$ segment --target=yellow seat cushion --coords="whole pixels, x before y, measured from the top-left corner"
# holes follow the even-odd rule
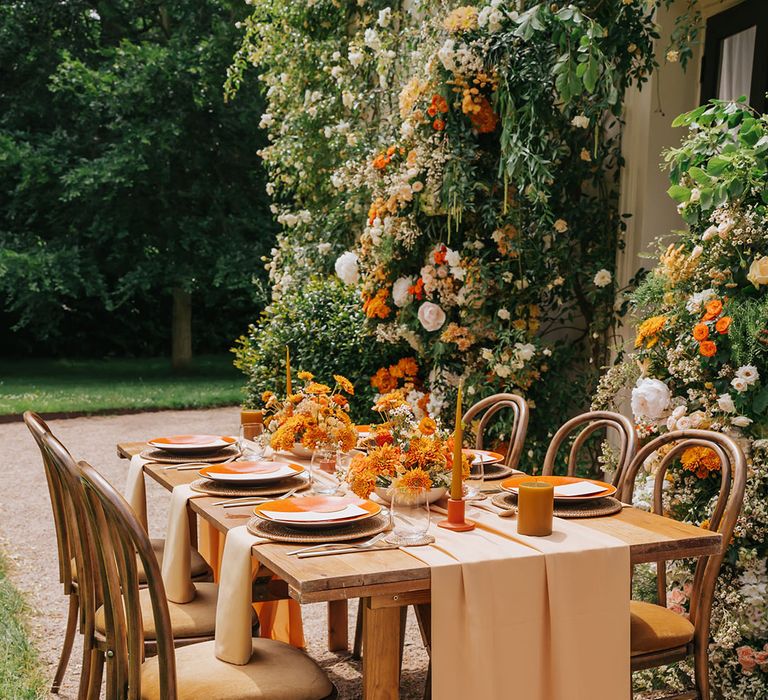
[[[193,547],[191,550],[191,574],[194,579],[201,578],[205,578],[211,575],[211,570],[208,564],[199,552]],[[159,564],[162,565],[165,543],[165,539],[151,539],[151,545]],[[138,574],[140,584],[146,584],[146,575],[141,561],[137,556]],[[77,582],[77,575],[74,558],[71,562],[73,581]]]
[[[218,585],[211,583],[195,583],[196,594],[194,599],[188,603],[179,604],[168,601],[168,605],[173,633],[175,639],[195,637],[212,637],[215,629],[215,621],[218,590]],[[139,593],[145,640],[156,640],[155,620],[152,611],[151,601],[148,589],[141,589]],[[103,607],[97,610],[94,621],[97,632],[105,634],[105,619]],[[256,613],[252,611],[254,626],[257,622]]]
[[[253,654],[248,664],[240,666],[227,663],[215,658],[213,641],[200,643],[176,649],[176,665],[178,700],[198,700],[202,698],[216,698],[220,700],[321,700],[333,693],[333,686],[327,676],[312,659],[299,649],[274,640],[256,638],[252,640]],[[165,700],[160,693],[158,658],[154,657],[144,662],[141,669],[141,700]]]
[[[694,627],[688,619],[664,607],[646,602],[630,601],[631,627],[631,652],[632,656],[684,646],[694,638]]]

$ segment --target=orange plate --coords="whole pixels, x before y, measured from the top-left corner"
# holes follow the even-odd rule
[[[205,445],[222,441],[232,445],[236,441],[234,437],[214,435],[178,435],[158,438],[157,437],[147,442],[151,443],[155,443],[159,445],[178,446],[196,446]]]
[[[486,457],[483,461],[484,464],[491,464],[503,461],[504,456],[498,453],[490,451],[475,449],[462,449],[463,453],[469,458],[473,459],[477,456]]]
[[[377,515],[381,510],[381,506],[371,501],[352,496],[304,496],[270,501],[260,504],[254,508],[254,513],[259,517],[266,520],[272,520],[269,516],[263,514],[263,510],[287,513],[312,511],[317,512],[337,512],[349,505],[356,505],[365,510],[367,514],[344,519],[325,522],[312,522],[312,526],[325,525],[329,522],[340,523],[365,519]],[[311,525],[302,521],[301,525]],[[287,521],[279,521],[283,524]]]
[[[577,477],[559,476],[545,476],[515,475],[503,480],[501,484],[502,489],[509,491],[514,488],[517,488],[522,483],[530,481],[537,481],[549,483],[556,487],[561,486],[580,481],[585,481],[603,487],[605,491],[597,493],[581,496],[559,496],[555,495],[555,500],[562,501],[592,500],[612,496],[616,493],[617,489],[612,485],[601,481]]]
[[[306,471],[301,466],[284,462],[248,461],[234,462],[213,465],[200,470],[201,474],[206,475],[210,473],[221,474],[267,474],[275,472],[284,467],[288,467],[299,473]]]

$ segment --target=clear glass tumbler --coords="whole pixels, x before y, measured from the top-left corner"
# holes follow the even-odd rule
[[[313,494],[326,495],[331,495],[336,493],[339,488],[339,483],[335,473],[337,460],[336,449],[325,446],[319,445],[314,449],[310,464],[310,472],[311,490]]]
[[[406,489],[401,487],[393,487],[390,492],[392,497],[391,506],[391,513],[393,528],[393,535],[403,543],[416,542],[423,539],[429,530],[430,520],[430,511],[427,497],[430,490],[423,487]]]
[[[462,484],[463,496],[466,499],[474,498],[481,494],[482,488],[484,481],[484,465],[482,459],[479,459],[470,461],[470,469],[469,474]]]

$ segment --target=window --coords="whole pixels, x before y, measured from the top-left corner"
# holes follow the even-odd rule
[[[707,23],[701,81],[701,93],[702,103],[714,98],[727,100],[736,99],[743,95],[747,96],[749,104],[763,113],[767,108],[766,95],[768,88],[768,3],[764,0],[747,0],[742,3],[710,18]]]

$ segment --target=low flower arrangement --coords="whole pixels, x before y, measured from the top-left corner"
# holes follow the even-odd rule
[[[274,450],[291,451],[298,443],[309,451],[320,445],[336,447],[346,452],[355,446],[357,439],[357,431],[349,415],[349,397],[355,393],[351,382],[341,375],[334,375],[334,387],[314,381],[314,375],[308,372],[299,372],[297,376],[305,385],[295,393],[288,395],[283,403],[269,390],[261,396],[266,412],[265,422],[270,433],[270,444]]]
[[[427,416],[417,420],[412,407],[401,397],[400,392],[392,392],[381,397],[374,408],[382,417],[384,422],[375,430],[375,445],[368,453],[356,456],[351,463],[348,479],[351,488],[358,496],[366,498],[376,489],[388,489],[392,487],[413,491],[420,489],[445,489],[450,485],[451,477],[453,442],[451,433],[440,427],[436,421]],[[463,469],[465,476],[469,474],[469,461],[463,456]]]

